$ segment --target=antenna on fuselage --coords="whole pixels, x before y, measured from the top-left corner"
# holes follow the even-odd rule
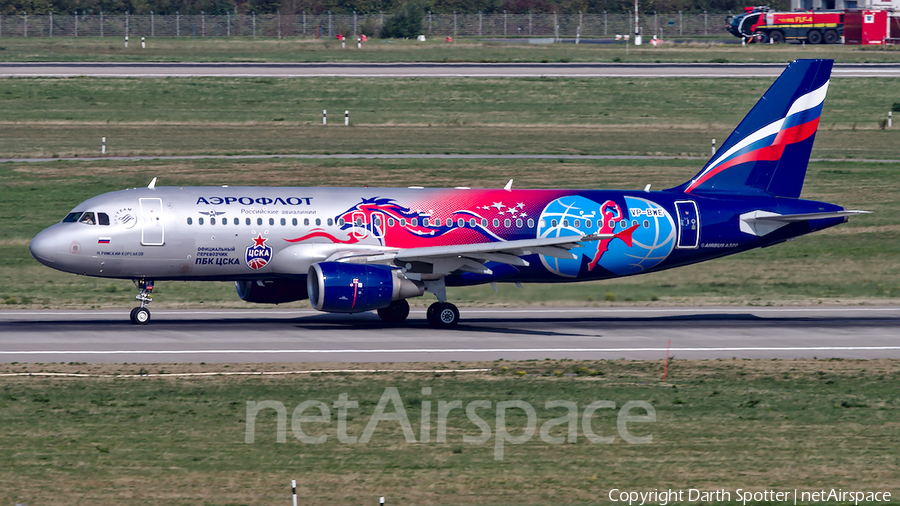
[[[510,179],[504,187],[504,190],[510,191],[512,189],[513,179]]]
[[[149,184],[147,188],[152,190],[155,189],[155,185],[157,181],[157,177],[154,177]]]

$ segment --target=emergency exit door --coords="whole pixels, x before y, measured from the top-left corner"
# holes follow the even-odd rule
[[[164,244],[164,229],[163,210],[162,203],[160,198],[141,198],[140,200],[142,231],[141,244],[145,246],[160,246]]]

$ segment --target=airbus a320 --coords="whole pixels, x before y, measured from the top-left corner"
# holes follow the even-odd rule
[[[29,248],[35,259],[52,268],[81,275],[135,280],[140,304],[130,312],[133,324],[147,324],[153,284],[160,280],[234,281],[239,298],[254,303],[279,303],[307,299],[316,310],[341,313],[376,311],[385,322],[402,323],[409,315],[408,299],[431,292],[438,300],[427,308],[427,322],[440,329],[457,326],[459,309],[447,300],[446,287],[491,283],[548,283],[599,280],[652,272],[692,264],[771,245],[842,223],[859,212],[833,204],[799,199],[830,78],[832,60],[796,60],[789,65],[697,175],[678,187],[659,191],[620,191],[585,189],[513,189],[511,184],[497,189],[246,187],[157,187],[154,180],[148,187],[107,193],[79,203],[62,221],[37,234]]]

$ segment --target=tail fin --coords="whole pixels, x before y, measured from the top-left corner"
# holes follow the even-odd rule
[[[811,60],[795,60],[788,66],[726,140],[719,150],[693,179],[676,189],[688,193],[756,194],[796,198],[800,195],[810,155],[829,82],[833,60]]]

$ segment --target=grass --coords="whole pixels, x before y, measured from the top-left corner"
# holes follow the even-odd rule
[[[237,79],[206,78],[164,79],[24,79],[0,79],[0,157],[58,157],[99,155],[100,137],[107,137],[108,155],[244,154],[269,153],[545,153],[706,155],[712,137],[720,144],[770,84],[771,79],[668,79],[662,94],[659,80],[618,78],[600,79]],[[880,123],[897,98],[883,91],[900,85],[900,79],[834,79],[813,156],[836,158],[900,158],[898,129],[880,130]],[[321,110],[331,110],[331,125],[321,126]],[[352,128],[343,127],[342,111],[349,110]]]
[[[803,46],[795,44],[741,46],[696,38],[696,42],[676,43],[672,40],[657,49],[647,44],[639,48],[622,44],[546,44],[504,43],[470,39],[458,39],[452,45],[436,40],[425,43],[394,40],[372,40],[359,51],[352,43],[342,50],[338,41],[295,38],[278,39],[250,38],[148,38],[146,50],[134,42],[127,50],[119,38],[80,37],[76,38],[35,38],[5,37],[0,46],[0,61],[12,62],[85,61],[134,62],[449,62],[624,62],[632,63],[689,62],[715,63],[736,62],[784,62],[799,58],[833,58],[839,62],[897,62],[900,55],[894,47],[872,49],[859,46]],[[728,36],[723,41],[733,42],[737,40]]]
[[[700,162],[677,160],[621,160],[572,162],[516,160],[357,160],[242,160],[52,162],[33,164],[4,164],[0,169],[0,219],[5,224],[0,235],[0,308],[76,307],[124,307],[132,297],[133,288],[128,281],[87,278],[56,272],[35,262],[28,253],[27,245],[35,233],[61,218],[80,201],[103,192],[144,185],[156,175],[162,185],[203,185],[406,186],[410,185],[500,187],[512,176],[518,188],[640,188],[649,181],[657,189],[681,184],[699,170]],[[894,303],[900,295],[900,265],[895,251],[900,237],[900,223],[893,211],[900,205],[900,183],[895,164],[839,162],[820,162],[811,164],[803,197],[836,202],[848,208],[875,211],[841,226],[771,248],[653,274],[592,283],[540,285],[527,285],[521,290],[503,284],[498,295],[489,287],[451,289],[450,298],[465,305],[552,305],[681,304]],[[155,291],[155,307],[208,306],[247,306],[236,297],[231,283],[159,282]],[[430,299],[413,299],[413,304],[424,305]],[[306,301],[291,304],[295,307],[306,307]]]
[[[414,364],[403,367],[432,369],[491,368],[491,373],[399,373],[397,364],[358,364],[339,368],[376,368],[385,372],[271,376],[217,376],[197,378],[75,378],[7,377],[0,379],[0,460],[0,503],[45,504],[64,496],[79,504],[276,504],[290,500],[289,480],[296,479],[303,504],[375,504],[380,495],[395,504],[593,504],[604,501],[610,490],[727,489],[735,500],[735,490],[864,490],[900,492],[900,441],[897,436],[900,400],[894,387],[900,378],[900,360],[674,361],[669,364],[668,383],[660,383],[663,361],[535,361],[518,362]],[[546,445],[537,434],[524,445],[505,444],[503,461],[494,460],[494,438],[483,444],[463,443],[462,436],[481,432],[461,410],[450,411],[445,444],[436,442],[438,401],[489,400],[492,407],[477,411],[494,432],[497,401],[523,400],[536,408],[537,427],[565,411],[544,408],[547,400],[576,402],[580,415],[590,402],[645,400],[656,410],[657,422],[627,425],[635,436],[653,435],[650,444],[627,444],[616,430],[616,410],[600,409],[591,424],[598,436],[614,436],[613,444],[591,444],[578,425],[576,443]],[[329,424],[304,423],[305,434],[329,436],[324,444],[307,444],[294,439],[289,419],[285,443],[276,442],[276,417],[271,409],[257,415],[254,443],[246,444],[247,402],[280,401],[290,416],[302,400],[319,400],[330,405],[343,393],[360,405],[348,411],[347,434],[360,436],[386,387],[396,387],[417,441],[424,400],[432,401],[430,442],[406,442],[398,422],[382,421],[368,444],[340,444],[336,439],[336,409]],[[12,364],[0,366],[3,372],[47,371],[93,373],[276,371],[307,369],[305,365],[260,364],[226,365],[161,365]],[[511,436],[522,435],[526,421],[523,411],[511,409],[506,423]],[[565,436],[565,425],[552,429],[551,436]]]

